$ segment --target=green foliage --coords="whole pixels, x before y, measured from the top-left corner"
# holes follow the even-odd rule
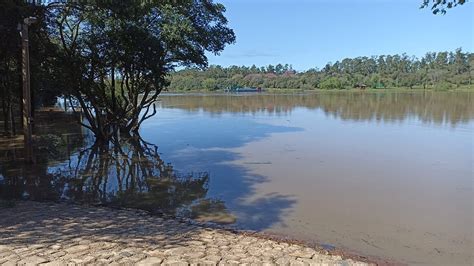
[[[446,91],[454,88],[454,85],[450,83],[446,82],[442,82],[442,83],[436,85],[434,88],[436,91]]]
[[[222,5],[204,1],[188,1],[177,3],[173,1],[150,1],[139,5],[135,1],[107,2],[99,2],[93,5],[85,2],[69,3],[59,7],[53,16],[56,26],[53,36],[60,41],[60,45],[64,52],[64,61],[68,63],[66,70],[67,79],[72,81],[69,92],[80,104],[88,121],[84,126],[88,127],[98,138],[107,139],[116,134],[118,128],[123,132],[137,132],[142,122],[156,113],[155,104],[158,95],[167,84],[166,75],[177,66],[191,66],[204,67],[208,65],[205,52],[218,53],[228,44],[234,42],[235,38],[233,31],[226,26],[227,21],[223,14],[225,9]],[[216,83],[208,79],[204,85],[211,90],[216,88]],[[114,81],[117,76],[121,78],[119,85]]]
[[[342,89],[344,88],[340,80],[340,79],[333,77],[329,77],[320,83],[319,86],[320,89]]]
[[[445,14],[447,10],[448,9],[461,5],[465,4],[468,0],[423,0],[421,7],[422,8],[431,8],[433,14]]]
[[[204,70],[196,68],[187,68],[170,74],[168,78],[170,84],[167,89],[174,91],[203,90],[211,90],[236,87],[260,87],[273,90],[292,89],[302,89],[307,90],[318,89],[334,89],[353,88],[363,84],[370,88],[376,89],[405,87],[412,88],[432,88],[439,87],[441,83],[451,84],[450,88],[472,85],[474,74],[474,53],[464,52],[459,48],[452,52],[428,53],[420,59],[410,57],[405,54],[399,55],[386,55],[366,57],[348,58],[332,63],[328,63],[322,70],[312,69],[298,73],[288,64],[280,64],[263,67],[229,66],[231,67],[211,66]]]
[[[82,124],[91,130],[98,138],[107,139],[116,134],[118,129],[123,132],[137,131],[142,122],[156,113],[154,103],[158,95],[167,84],[166,75],[177,66],[196,67],[207,67],[206,51],[217,55],[226,45],[235,42],[235,35],[227,25],[224,6],[209,0],[183,1],[148,1],[141,3],[131,0],[115,2],[107,1],[66,1],[49,3],[7,0],[0,2],[0,35],[2,39],[0,46],[0,98],[2,102],[4,117],[12,109],[19,110],[20,65],[19,48],[20,39],[17,26],[27,16],[36,16],[39,21],[30,27],[31,60],[31,81],[34,99],[41,104],[53,104],[58,96],[62,96],[79,104],[87,122]],[[204,85],[211,90],[217,88],[217,81],[207,80]]]
[[[218,89],[218,84],[216,80],[217,79],[211,78],[206,78],[202,83],[203,88],[207,90],[212,91]]]

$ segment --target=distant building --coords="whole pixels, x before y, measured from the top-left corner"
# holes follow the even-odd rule
[[[367,88],[367,85],[363,83],[356,83],[354,87],[354,88],[365,89]]]

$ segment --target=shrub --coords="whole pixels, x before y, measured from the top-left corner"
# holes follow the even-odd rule
[[[439,91],[446,91],[454,88],[454,85],[450,83],[444,82],[443,82],[439,84],[434,87],[434,90]]]
[[[322,89],[343,89],[344,87],[340,80],[334,77],[331,77],[326,79],[319,84],[319,88]]]

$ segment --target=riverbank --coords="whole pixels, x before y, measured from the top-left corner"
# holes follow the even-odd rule
[[[387,88],[377,88],[379,89],[371,88],[361,89],[357,88],[343,89],[310,89],[312,90],[304,89],[278,88],[266,88],[260,93],[276,93],[274,94],[283,93],[309,93],[342,92],[367,92],[371,93],[378,92],[376,93],[399,92],[474,92],[474,86],[462,86],[458,88],[448,89],[443,89],[443,90],[432,88],[424,89],[421,87],[417,87],[411,88],[407,87]],[[229,93],[222,90],[213,91],[205,90],[171,90],[167,91],[163,91],[162,94],[176,94],[199,93],[204,93],[208,94],[219,93]]]
[[[0,207],[0,263],[25,264],[45,264],[49,265],[74,264],[107,263],[152,265],[162,264],[167,265],[215,265],[219,264],[232,265],[245,263],[290,265],[370,265],[370,263],[329,254],[325,251],[286,242],[267,239],[256,236],[222,229],[210,228],[200,225],[148,215],[145,211],[131,210],[118,210],[107,208],[51,203],[43,203],[27,201],[17,201],[13,205]]]

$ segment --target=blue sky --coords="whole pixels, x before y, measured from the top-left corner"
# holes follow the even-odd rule
[[[216,0],[226,6],[226,16],[237,37],[237,42],[227,47],[219,56],[209,55],[209,63],[226,66],[233,65],[264,65],[282,63],[292,64],[296,70],[304,70],[314,67],[322,67],[328,62],[333,62],[348,57],[403,53],[420,57],[429,51],[453,51],[460,46],[466,51],[473,51],[474,5],[472,0],[463,6],[452,9],[445,15],[433,15],[428,9],[419,9],[421,0],[284,0]]]

